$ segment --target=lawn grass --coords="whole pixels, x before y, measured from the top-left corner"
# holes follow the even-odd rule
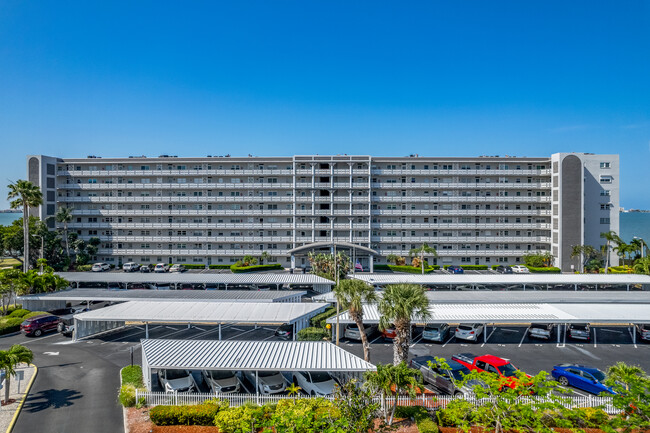
[[[16,265],[18,265],[21,263],[17,260],[12,258],[8,258],[4,259],[0,259],[0,269],[7,268],[11,268]]]
[[[142,371],[140,365],[135,365],[129,366],[123,368],[121,372],[122,376],[122,385],[132,385],[136,387],[136,388],[140,388],[144,386],[143,379]]]

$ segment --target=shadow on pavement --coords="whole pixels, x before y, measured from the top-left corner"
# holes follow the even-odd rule
[[[82,397],[82,394],[75,390],[67,389],[58,390],[54,389],[50,389],[48,390],[44,390],[28,398],[24,406],[23,410],[29,412],[39,412],[51,408],[60,408],[72,406],[74,402]]]

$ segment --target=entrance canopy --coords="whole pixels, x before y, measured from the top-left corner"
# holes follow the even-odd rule
[[[335,246],[342,249],[352,249],[364,252],[376,256],[382,255],[375,250],[370,248],[355,244],[351,243],[343,242],[314,242],[291,249],[287,252],[291,255],[301,252],[325,248],[330,248]]]

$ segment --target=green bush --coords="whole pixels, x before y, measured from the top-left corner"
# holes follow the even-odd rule
[[[144,386],[142,370],[140,365],[134,365],[125,367],[121,371],[122,385],[128,384],[139,388]]]
[[[20,317],[7,317],[0,320],[0,335],[8,334],[20,331],[20,324],[25,320]]]
[[[530,272],[533,273],[561,273],[561,269],[556,267],[537,267],[527,266]]]
[[[120,390],[118,398],[123,407],[133,407],[136,405],[136,401],[135,394],[136,388],[134,385],[126,384],[120,387]]]
[[[30,310],[28,310],[20,308],[13,311],[9,314],[9,317],[16,317],[21,318],[30,313]]]
[[[418,274],[422,273],[421,267],[416,267],[405,265],[387,265],[388,269],[394,272],[400,272]],[[434,270],[439,269],[439,265],[433,265],[424,268],[424,273],[426,274],[431,272]]]
[[[223,402],[214,400],[210,400],[200,404],[195,405],[167,406],[160,405],[154,407],[149,410],[150,419],[156,425],[160,426],[183,425],[214,426],[215,419],[219,411],[228,407],[228,402]]]
[[[313,327],[309,327],[301,330],[297,333],[297,341],[320,341],[330,336],[326,329]]]
[[[473,405],[469,401],[461,399],[455,399],[448,403],[446,407],[436,412],[436,416],[438,420],[438,425],[445,427],[458,427],[460,428],[467,427],[472,423],[471,416],[474,409]]]
[[[320,398],[313,399],[296,399],[298,400],[287,399],[279,401],[267,422],[263,422],[264,427],[273,427],[274,431],[281,432],[308,433],[316,432],[335,431],[335,432],[344,431],[338,424],[339,412],[333,402]]]
[[[82,272],[91,271],[92,267],[92,265],[78,265],[77,267],[76,265],[76,270],[80,272]]]
[[[7,314],[5,315],[9,315],[14,311],[20,309],[22,309],[22,305],[21,304],[17,304],[14,306],[15,305],[11,305],[6,308],[6,312],[5,312],[0,309],[0,312],[3,312]]]
[[[237,273],[252,272],[259,271],[274,270],[283,269],[282,265],[278,263],[273,264],[256,265],[246,266],[238,266],[235,264],[229,267],[233,273]]]
[[[421,406],[397,406],[395,413],[395,418],[401,418],[417,420],[428,418],[428,414],[425,408]]]
[[[272,407],[268,406],[260,407],[250,404],[219,411],[214,418],[214,423],[219,429],[219,433],[248,433],[252,431],[257,431],[258,428],[262,427],[262,423],[267,413],[272,411]]]
[[[23,316],[23,320],[29,319],[29,318],[41,315],[51,315],[50,313],[43,311],[33,311],[35,312],[31,312]]]
[[[439,429],[438,426],[432,419],[428,418],[424,418],[417,421],[416,420],[416,424],[420,433],[439,433]]]
[[[211,269],[230,269],[232,265],[228,264],[212,264],[208,266],[210,270]]]
[[[182,264],[183,267],[187,269],[204,269],[207,267],[203,264]]]
[[[310,319],[310,323],[312,327],[316,327],[325,328],[326,320],[336,314],[336,307],[329,307],[326,311],[315,316]]]

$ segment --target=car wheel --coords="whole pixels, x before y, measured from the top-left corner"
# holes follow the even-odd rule
[[[561,376],[558,378],[558,382],[563,386],[568,386],[569,382],[567,378],[563,376]]]
[[[463,393],[459,391],[455,391],[454,393],[454,397],[462,397],[463,395]]]
[[[36,329],[33,334],[36,338],[37,337],[41,336],[43,332],[41,331],[43,330],[37,329]]]

